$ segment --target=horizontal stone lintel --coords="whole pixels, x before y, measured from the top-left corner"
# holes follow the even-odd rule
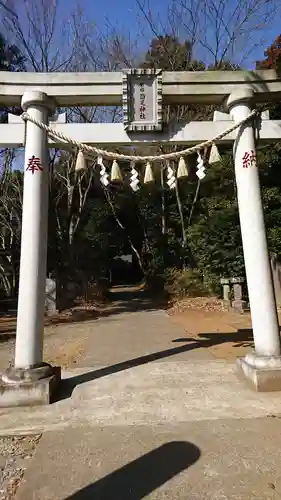
[[[44,73],[11,72],[1,71],[0,76],[0,104],[8,106],[20,105],[22,94],[27,90],[40,90],[55,98],[57,106],[120,106],[122,102],[122,86],[123,72]],[[191,103],[220,104],[239,86],[249,86],[255,91],[257,102],[280,101],[281,95],[281,81],[274,70],[263,70],[259,71],[206,71],[190,72],[186,71],[174,72],[163,72],[163,104],[186,104]]]
[[[51,122],[50,125],[53,129],[77,141],[92,145],[114,146],[146,144],[150,145],[162,143],[167,143],[180,144],[188,146],[194,145],[213,138],[232,126],[233,122],[229,120],[222,121],[190,122],[185,125],[178,124],[166,132],[128,133],[124,128],[123,123],[106,123],[86,124],[68,123],[70,124]],[[2,147],[22,147],[24,142],[24,123],[10,123],[8,124],[0,124],[0,143]],[[281,137],[281,121],[277,120],[263,120],[258,135],[258,144],[269,142],[280,141]],[[228,145],[233,143],[237,135],[237,130],[229,134],[216,143]],[[67,147],[67,144],[58,139],[49,139],[49,147]]]

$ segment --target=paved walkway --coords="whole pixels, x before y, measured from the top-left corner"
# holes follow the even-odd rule
[[[46,432],[39,445],[34,459],[26,473],[26,483],[20,487],[17,500],[139,500],[145,498],[156,500],[280,500],[277,491],[281,491],[280,468],[280,420],[268,418],[267,420],[218,420],[210,422],[188,422],[171,424],[131,426],[89,426],[69,427],[60,432]],[[271,490],[272,484],[277,490]]]
[[[281,499],[281,475],[279,464],[281,441],[281,398],[279,393],[259,394],[253,392],[236,379],[234,363],[215,359],[205,347],[185,331],[163,311],[148,306],[144,312],[136,300],[134,312],[122,312],[89,324],[88,349],[79,360],[78,367],[64,372],[65,380],[60,401],[46,408],[0,410],[0,430],[1,434],[43,432],[43,436],[17,493],[16,500],[136,500],[143,499],[222,500]]]

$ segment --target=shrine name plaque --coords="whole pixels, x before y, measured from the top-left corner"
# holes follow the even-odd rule
[[[162,72],[158,69],[131,69],[123,72],[123,118],[124,126],[127,131],[145,132],[148,131],[162,131]]]

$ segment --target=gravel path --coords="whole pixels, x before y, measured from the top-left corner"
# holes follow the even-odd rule
[[[41,435],[35,435],[31,436],[9,437],[0,438],[0,500],[13,500],[17,489],[23,477],[25,470],[33,456],[37,445],[40,439]]]

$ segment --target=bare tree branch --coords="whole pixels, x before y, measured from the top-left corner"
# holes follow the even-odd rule
[[[226,0],[171,0],[166,15],[167,24],[163,26],[163,22],[160,21],[158,12],[152,8],[148,0],[135,0],[138,8],[153,36],[157,38],[164,35],[178,33],[181,38],[188,39],[194,47],[196,53],[208,66],[220,67],[224,61],[233,62],[235,66],[248,58],[254,48],[262,42],[267,33],[271,37],[270,31],[272,18],[280,13],[281,7],[279,0],[234,0],[230,2]]]
[[[58,16],[58,8],[61,0],[22,0],[21,4],[12,0],[4,2],[0,3],[3,27],[8,38],[15,44],[26,59],[26,65],[27,69],[39,72],[48,72],[68,69],[75,54],[76,46],[76,40],[72,31],[71,24],[65,18],[65,20]],[[69,44],[69,40],[73,41]]]

